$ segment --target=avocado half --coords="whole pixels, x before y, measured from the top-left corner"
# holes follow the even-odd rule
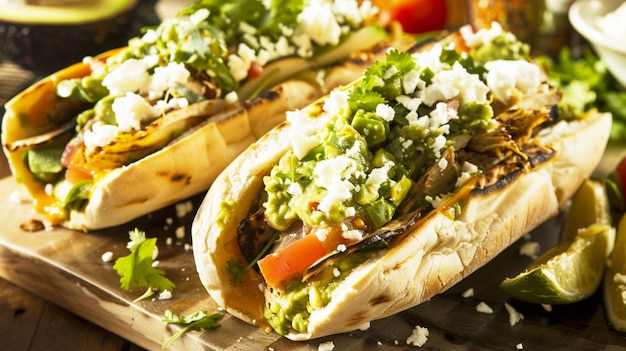
[[[139,0],[16,0],[6,3],[0,12],[0,59],[11,61],[25,68],[45,73],[54,71],[80,61],[86,56],[94,55],[112,48],[126,45],[131,35],[130,30],[133,17]]]

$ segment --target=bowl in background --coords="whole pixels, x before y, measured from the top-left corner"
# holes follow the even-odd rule
[[[0,14],[0,59],[15,63],[27,69],[47,73],[60,69],[82,60],[85,56],[94,55],[115,47],[125,46],[130,35],[132,18],[140,0],[18,0],[5,3]]]
[[[569,16],[570,22],[575,30],[590,43],[600,58],[606,65],[608,69],[621,85],[626,88],[626,35],[620,38],[616,38],[613,34],[618,33],[617,28],[613,27],[614,33],[607,33],[607,32],[600,23],[608,13],[612,13],[625,4],[624,0],[576,0],[569,9]],[[622,18],[621,26],[626,26],[626,18]],[[623,32],[626,34],[626,27]]]

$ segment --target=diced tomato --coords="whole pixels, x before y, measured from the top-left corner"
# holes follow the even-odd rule
[[[92,180],[93,176],[92,172],[88,169],[73,164],[69,164],[66,171],[65,176],[66,180],[73,184],[75,184],[80,181],[85,180]]]
[[[420,33],[443,29],[445,25],[447,17],[447,8],[446,1],[442,0],[377,0],[373,3],[380,9],[383,22],[388,21],[395,20],[399,22],[407,33]]]
[[[260,64],[255,61],[253,61],[250,66],[248,70],[248,75],[246,76],[250,79],[255,79],[259,77],[263,74],[263,68]]]
[[[328,250],[315,234],[309,234],[292,243],[285,248],[278,252],[270,254],[257,262],[262,274],[268,284],[275,287],[280,286],[288,279],[304,273],[311,265],[328,253]]]
[[[69,142],[63,151],[61,158],[61,165],[67,169],[65,175],[66,180],[73,184],[83,180],[89,180],[93,179],[93,173],[88,168],[77,165],[74,159],[78,152],[81,147],[84,147],[84,144],[80,143],[81,144]]]

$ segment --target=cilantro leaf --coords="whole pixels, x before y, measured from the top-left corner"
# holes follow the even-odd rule
[[[167,290],[172,291],[175,287],[174,283],[164,276],[164,271],[157,269],[153,267],[153,255],[156,244],[156,238],[146,239],[145,232],[135,229],[129,232],[130,241],[126,247],[132,252],[127,256],[116,259],[113,268],[120,276],[120,282],[122,289],[130,291],[135,287],[146,287],[161,291]]]
[[[167,323],[181,325],[185,326],[180,331],[175,334],[162,345],[163,350],[173,341],[185,333],[190,330],[195,330],[214,329],[220,325],[216,322],[224,315],[217,313],[208,315],[205,311],[199,311],[186,315],[180,316],[172,312],[169,309],[165,311],[163,321]]]

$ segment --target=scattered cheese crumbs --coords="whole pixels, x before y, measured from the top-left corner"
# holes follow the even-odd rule
[[[109,262],[111,261],[113,257],[113,253],[110,251],[106,251],[108,252],[103,253],[101,257],[102,261],[105,262]]]
[[[152,263],[152,267],[156,267],[158,266],[160,262],[157,260],[158,261],[153,261]]]
[[[538,242],[525,242],[520,249],[519,253],[523,256],[527,256],[533,259],[537,259],[540,249],[540,247]]]
[[[472,288],[470,288],[468,289],[462,293],[462,297],[466,298],[473,297],[474,295],[474,289]]]
[[[184,246],[184,250],[186,251],[190,251],[192,249],[192,245],[188,244],[190,243],[185,243]]]
[[[168,290],[165,290],[159,293],[159,300],[167,300],[172,298],[172,292]]]
[[[509,314],[509,317],[510,325],[513,326],[518,323],[518,322],[524,318],[523,314],[522,314],[515,310],[512,306],[507,303],[505,303],[505,307]]]
[[[489,314],[493,313],[493,309],[488,305],[484,302],[480,302],[476,307],[476,311]]]
[[[186,201],[175,204],[175,207],[177,215],[178,218],[182,218],[188,214],[189,213],[193,211],[193,203],[190,201]]]
[[[170,237],[167,237],[166,240],[166,244],[168,245],[172,245],[173,241],[174,240]]]
[[[370,328],[370,322],[366,322],[365,324],[361,325],[358,329],[362,331],[367,330]]]
[[[543,304],[541,305],[545,311],[550,312],[552,311],[552,305],[548,304]]]
[[[330,341],[322,343],[318,346],[318,351],[330,351],[334,350],[335,346],[333,341]]]
[[[46,195],[52,196],[53,194],[53,184],[49,183],[47,183],[44,188]]]
[[[518,350],[522,350],[523,348],[523,347],[522,343],[518,343],[516,346],[517,351]]]
[[[233,104],[240,100],[239,99],[237,92],[233,91],[228,93],[227,93],[225,97],[225,101],[230,104]]]
[[[177,239],[183,239],[185,236],[185,228],[184,226],[180,226],[176,228],[175,234]]]
[[[333,276],[335,277],[339,277],[341,273],[341,271],[337,268],[335,267],[333,270]]]
[[[429,335],[429,331],[427,328],[419,326],[415,326],[413,330],[411,335],[407,338],[406,343],[410,345],[421,347],[425,344]]]
[[[9,199],[10,203],[15,204],[19,204],[29,202],[29,200],[22,192],[18,190],[15,190],[10,194]]]

